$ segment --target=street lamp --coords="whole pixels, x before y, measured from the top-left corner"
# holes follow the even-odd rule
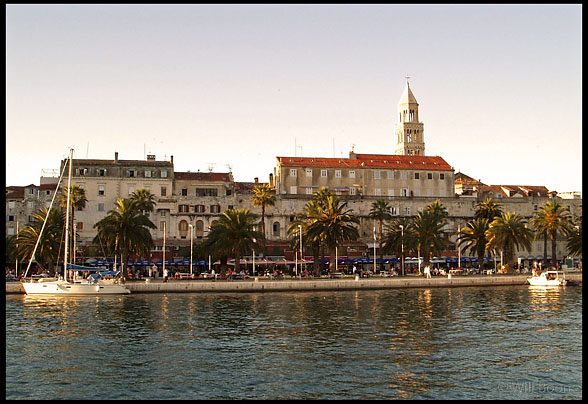
[[[301,266],[301,270],[302,268],[303,253],[302,238],[302,225],[299,224],[298,227],[299,227],[300,241],[300,250]]]
[[[402,225],[400,225],[401,231],[401,268],[403,277],[405,275],[404,264],[404,251],[403,238],[403,234],[404,226]]]
[[[193,277],[193,225],[191,224],[189,224],[190,232],[190,276]]]
[[[253,275],[254,277],[256,273],[255,270],[255,255],[254,246],[252,246],[252,262],[253,267],[252,269]],[[252,240],[254,244],[256,243],[256,239],[254,237]]]

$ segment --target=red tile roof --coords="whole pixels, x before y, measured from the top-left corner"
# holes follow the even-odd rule
[[[365,168],[400,169],[451,171],[452,167],[442,158],[438,156],[416,156],[394,155],[366,154],[357,154],[355,158],[334,158],[312,157],[276,157],[280,164],[289,167],[302,167]]]

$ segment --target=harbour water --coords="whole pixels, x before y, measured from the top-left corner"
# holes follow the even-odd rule
[[[182,293],[87,297],[36,297],[21,295],[6,295],[6,399],[512,399],[582,399],[582,287],[548,289],[523,286],[478,287],[263,293]]]

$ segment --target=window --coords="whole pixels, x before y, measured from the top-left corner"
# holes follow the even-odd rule
[[[161,189],[161,196],[166,196],[167,194],[167,188],[164,186],[162,186]]]
[[[152,176],[152,170],[150,169],[146,169],[144,173],[144,176],[147,178],[151,178]]]
[[[220,213],[220,205],[211,205],[210,208],[211,213]]]
[[[161,178],[167,178],[168,176],[168,171],[164,169],[162,169],[160,175],[161,173]]]
[[[49,196],[51,195],[51,191],[50,190],[46,190],[46,195]]]
[[[187,196],[188,194],[188,189],[186,188],[182,188],[181,191],[181,196]]]
[[[354,187],[351,187],[350,190],[350,195],[356,195],[357,191],[358,190]]]
[[[203,205],[196,205],[195,208],[196,208],[196,212],[199,213],[204,213],[205,211],[205,206]]]
[[[394,189],[388,189],[388,196],[394,196]]]
[[[295,169],[290,169],[290,176],[295,177],[297,176],[297,170]]]
[[[411,213],[411,211],[410,207],[405,207],[404,210],[405,215],[409,216]]]
[[[377,196],[381,196],[381,189],[379,188],[375,188],[375,195]]]
[[[9,209],[14,209],[15,207],[15,201],[9,201],[8,205],[9,207]]]
[[[323,169],[321,171],[321,177],[325,177],[326,179],[327,175],[327,170]]]
[[[178,206],[178,209],[180,213],[188,213],[189,211],[189,205],[185,205],[183,204]]]
[[[391,207],[390,210],[391,215],[398,215],[399,211],[399,208],[395,207]]]
[[[79,231],[83,231],[84,227],[84,223],[82,222],[77,222],[76,227],[77,230]]]
[[[98,170],[97,168],[98,176],[100,176],[104,177],[106,174],[106,169],[104,168],[99,168]]]
[[[306,190],[306,194],[308,195],[312,195],[313,193],[313,189],[311,187],[307,187]]]
[[[195,224],[195,234],[196,238],[203,238],[204,234],[204,224],[202,220],[197,220]]]
[[[128,190],[128,194],[130,195],[134,193],[134,187],[129,187]]]
[[[273,236],[275,237],[279,237],[280,235],[280,223],[278,222],[274,222],[272,228],[273,226]]]
[[[215,188],[196,188],[196,196],[218,196],[218,190]]]
[[[341,178],[342,176],[341,170],[335,170],[335,177],[337,178]]]
[[[129,169],[128,172],[128,176],[131,178],[133,178],[137,176],[137,170],[133,169]]]
[[[408,196],[408,189],[404,188],[402,188],[401,191],[401,196],[405,197]]]
[[[446,179],[445,178],[445,174],[444,173],[440,173],[439,175],[439,179],[442,180]]]
[[[87,174],[87,169],[85,168],[78,168],[77,171],[78,175],[81,176],[85,176],[86,172]]]
[[[374,171],[374,179],[378,179],[378,181],[381,177],[381,175],[380,171]]]
[[[290,194],[297,194],[297,186],[290,186]]]
[[[431,173],[427,173],[427,178],[430,180],[434,179],[433,178],[433,174]]]
[[[160,212],[160,216],[162,217],[166,217],[166,212],[165,210],[161,210]]]
[[[10,222],[15,221],[15,216],[13,215],[8,215],[8,221]]]
[[[416,172],[414,174],[414,179],[418,180],[419,178],[420,180],[420,173]]]
[[[98,185],[98,195],[100,196],[104,196],[105,194],[105,186],[103,185]]]
[[[387,173],[387,177],[388,179],[392,179],[393,181],[394,177],[394,172],[392,171],[388,171]]]
[[[29,209],[34,209],[34,207],[35,203],[33,201],[29,201],[27,204]]]
[[[312,177],[312,169],[308,169],[308,168],[304,171],[306,171],[306,176],[308,177]]]
[[[99,212],[103,212],[104,210],[104,203],[98,203],[98,210]]]
[[[349,173],[349,178],[355,178],[355,172],[354,170],[350,170]]]

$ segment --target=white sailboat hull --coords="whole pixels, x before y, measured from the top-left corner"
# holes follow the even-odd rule
[[[132,292],[125,286],[121,284],[86,283],[73,283],[60,280],[55,281],[39,282],[23,282],[23,287],[27,295],[95,295],[118,294],[128,294]]]
[[[533,286],[552,286],[556,287],[560,286],[564,286],[568,283],[564,275],[556,271],[548,271],[535,276],[531,278],[527,278],[528,283]]]

